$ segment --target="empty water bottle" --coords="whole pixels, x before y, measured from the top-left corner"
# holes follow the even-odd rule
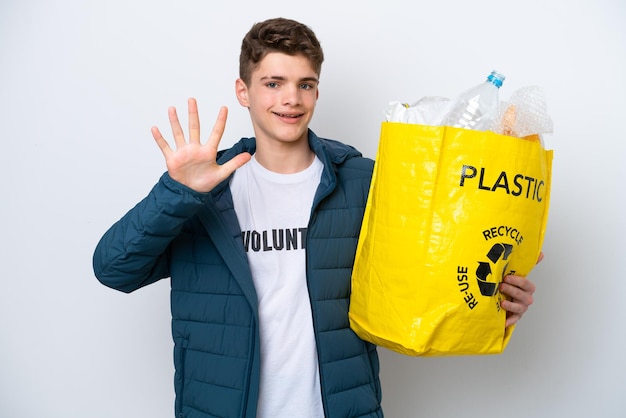
[[[504,76],[496,71],[492,71],[485,82],[466,91],[459,96],[452,104],[450,109],[442,120],[441,125],[463,128],[481,131],[492,130],[499,115],[499,90],[505,78]]]

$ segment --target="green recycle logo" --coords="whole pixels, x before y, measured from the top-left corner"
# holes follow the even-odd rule
[[[489,276],[491,276],[493,271],[497,271],[497,267],[499,264],[506,263],[502,271],[504,276],[508,265],[508,258],[513,250],[513,246],[509,244],[501,243],[493,245],[487,255],[489,262],[480,261],[476,272],[477,280],[480,292],[483,296],[493,296],[498,292],[499,284],[502,278],[502,276],[499,281],[492,281]],[[492,270],[492,264],[494,267]]]

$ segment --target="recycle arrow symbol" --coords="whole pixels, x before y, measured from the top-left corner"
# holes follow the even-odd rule
[[[488,262],[479,261],[479,264],[476,273],[479,289],[483,296],[494,296],[498,290],[498,283],[487,281],[488,277],[492,272],[490,263]],[[501,259],[506,261],[513,250],[513,246],[509,244],[499,243],[498,244],[494,244],[487,254],[487,257],[494,265]],[[508,263],[503,270],[506,271]]]
[[[484,281],[486,281],[488,276],[492,273],[490,265],[488,262],[479,262],[479,265],[476,274],[478,278]]]
[[[499,260],[502,255],[504,255],[502,259],[507,260],[513,249],[513,245],[500,243],[501,244],[494,244],[486,256],[494,263],[495,263]]]

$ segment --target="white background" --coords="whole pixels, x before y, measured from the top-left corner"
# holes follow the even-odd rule
[[[3,0],[0,4],[0,228],[0,416],[13,418],[134,417],[160,418],[173,416],[173,376],[167,279],[127,296],[104,287],[92,276],[91,257],[95,244],[105,230],[148,192],[164,169],[163,159],[149,132],[154,123],[168,133],[167,106],[176,105],[184,114],[187,97],[197,96],[207,137],[220,105],[228,105],[231,111],[223,147],[252,134],[247,113],[234,99],[240,40],[254,22],[277,16],[293,17],[312,26],[326,51],[318,110],[311,126],[319,136],[336,138],[356,146],[367,156],[374,158],[380,125],[389,100],[413,101],[428,95],[452,96],[478,83],[494,68],[506,74],[502,97],[525,85],[543,86],[556,131],[545,139],[555,152],[550,219],[545,245],[546,259],[530,274],[538,288],[534,305],[519,325],[505,354],[490,357],[412,358],[381,349],[383,402],[388,417],[626,417],[626,285],[622,252],[626,230],[620,205],[624,201],[626,3],[621,0],[529,0],[514,2],[484,0],[256,2],[161,1]]]

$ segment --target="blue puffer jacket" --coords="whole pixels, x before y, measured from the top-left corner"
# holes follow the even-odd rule
[[[207,194],[198,193],[173,180],[165,173],[148,196],[107,231],[96,248],[94,256],[94,272],[103,284],[125,292],[130,292],[163,278],[171,277],[171,303],[175,366],[176,416],[193,418],[234,417],[255,418],[259,388],[260,360],[257,298],[227,180]],[[324,412],[328,418],[362,417],[382,417],[378,358],[375,346],[361,340],[349,329],[348,312],[352,266],[373,168],[373,161],[362,157],[354,148],[335,141],[322,139],[309,132],[309,144],[325,166],[315,198],[307,233],[307,277],[317,345]],[[229,150],[221,152],[218,161],[223,162],[244,151],[255,153],[255,139],[243,139]]]

